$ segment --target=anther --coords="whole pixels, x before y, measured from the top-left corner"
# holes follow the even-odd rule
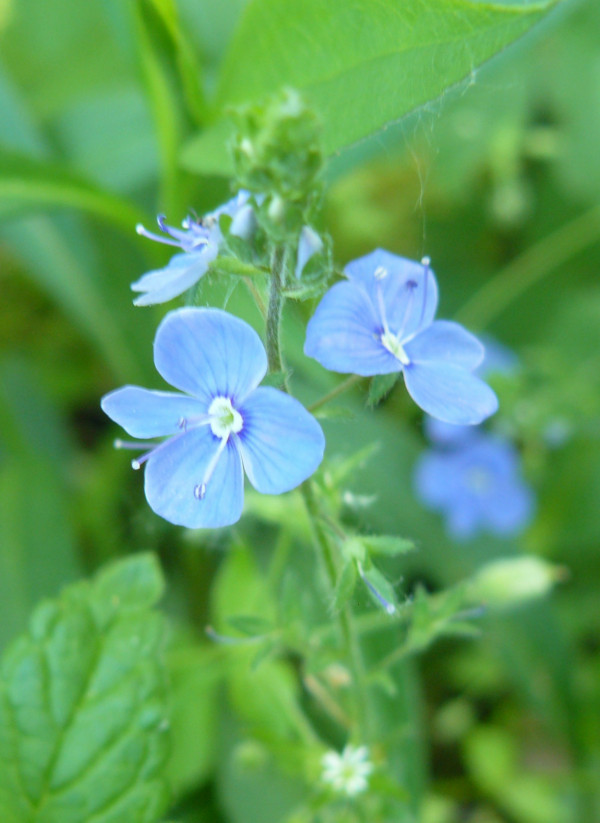
[[[136,471],[140,469],[142,464],[139,460],[135,459],[134,458],[131,462],[132,469],[136,470]]]
[[[380,280],[384,279],[388,274],[388,270],[384,267],[383,266],[379,266],[374,270],[374,275],[375,279]]]
[[[205,498],[206,492],[206,483],[200,483],[202,484],[197,484],[194,488],[193,492],[196,499],[201,500]]]

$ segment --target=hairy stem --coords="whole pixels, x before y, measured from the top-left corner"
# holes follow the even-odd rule
[[[266,325],[266,337],[269,372],[283,372],[283,367],[280,337],[281,317],[284,301],[284,296],[282,292],[285,282],[286,251],[285,247],[276,247],[272,253],[271,262],[271,279],[268,310]],[[284,384],[285,391],[289,391],[287,384]]]
[[[271,282],[266,327],[267,355],[270,372],[284,372],[285,368],[280,339],[281,316],[285,298],[282,292],[285,286],[287,250],[283,247],[275,247],[271,260]],[[351,609],[348,605],[337,615],[345,654],[351,670],[354,684],[355,717],[359,728],[361,740],[368,741],[369,737],[368,723],[367,680],[360,644],[354,627]],[[338,576],[333,547],[325,528],[312,481],[308,480],[301,485],[301,491],[312,527],[316,545],[322,558],[332,592],[336,587]],[[284,381],[284,390],[289,393],[288,381]]]

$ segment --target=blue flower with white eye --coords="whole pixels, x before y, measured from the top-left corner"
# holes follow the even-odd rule
[[[418,496],[427,506],[444,514],[449,534],[458,539],[471,537],[481,530],[501,536],[516,535],[527,526],[533,516],[534,498],[531,490],[521,477],[519,454],[509,442],[494,436],[477,432],[463,440],[455,441],[450,448],[430,450],[422,455],[416,467],[415,484]]]
[[[476,338],[454,321],[434,321],[438,298],[437,282],[427,259],[420,264],[381,250],[377,250],[347,265],[345,272],[348,279],[335,285],[325,294],[308,325],[304,351],[329,370],[366,376],[402,371],[408,392],[419,406],[429,414],[446,422],[463,425],[478,424],[497,410],[498,400],[490,387],[472,373],[483,359],[484,349]]]
[[[166,520],[190,528],[227,526],[239,520],[242,511],[244,470],[257,492],[276,495],[295,488],[314,472],[322,460],[325,442],[319,423],[296,399],[272,387],[258,387],[267,370],[267,355],[258,335],[247,323],[219,309],[184,308],[170,312],[159,326],[154,343],[155,366],[163,378],[182,393],[155,391],[129,385],[103,396],[101,405],[106,414],[135,438],[167,437],[131,463],[136,468],[145,467],[145,494],[152,509]],[[141,448],[141,444],[117,442],[123,448]]]
[[[158,225],[165,236],[154,234],[140,225],[136,226],[137,233],[148,238],[164,244],[180,248],[182,253],[174,255],[164,268],[148,272],[130,286],[132,290],[142,294],[133,301],[138,307],[166,302],[188,290],[206,273],[210,264],[218,255],[220,245],[223,239],[219,224],[220,215],[227,215],[233,218],[229,233],[246,238],[251,235],[255,226],[255,219],[252,207],[248,202],[250,196],[248,192],[241,190],[235,197],[213,212],[206,215],[199,220],[188,216],[183,222],[181,230],[167,225],[163,215],[158,216]]]

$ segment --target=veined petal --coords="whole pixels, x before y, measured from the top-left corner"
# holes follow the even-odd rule
[[[156,368],[165,380],[175,387],[209,403],[217,396],[227,396],[236,408],[240,403],[260,382],[266,373],[267,361],[264,347],[257,333],[245,322],[219,309],[184,308],[170,312],[163,320],[158,329],[154,344],[154,356]]]
[[[395,334],[401,333],[401,338],[405,339],[431,323],[436,313],[438,302],[438,289],[435,275],[429,266],[404,258],[381,249],[375,251],[350,263],[345,267],[345,271],[351,280],[362,283],[368,291],[379,315],[381,303],[384,307],[388,329]]]
[[[210,242],[199,251],[175,255],[164,269],[156,270],[148,273],[130,285],[133,291],[145,292],[134,300],[134,305],[139,306],[151,305],[166,302],[183,293],[193,286],[206,272],[210,263],[217,256],[218,248],[216,244]]]
[[[318,422],[296,399],[272,387],[262,387],[251,393],[240,410],[245,424],[237,437],[245,470],[251,483],[259,492],[269,494],[280,494],[296,487],[314,472],[322,460],[325,443],[323,432]]]
[[[400,370],[400,363],[381,343],[382,326],[367,291],[360,283],[343,282],[335,285],[326,293],[308,324],[304,349],[305,354],[315,359],[331,371],[368,376],[391,373]]]
[[[496,395],[489,386],[465,369],[448,362],[412,362],[403,369],[407,389],[414,401],[425,411],[432,416],[446,422],[461,425],[477,425],[497,410],[498,402]]]
[[[256,230],[257,226],[256,218],[254,212],[253,207],[249,205],[244,205],[234,214],[230,228],[230,234],[245,239],[249,239]]]
[[[232,524],[240,518],[243,505],[243,471],[240,457],[231,440],[227,443],[207,484],[204,497],[200,500],[195,490],[201,485],[212,460],[221,444],[220,439],[214,436],[208,426],[194,429],[174,437],[148,458],[145,470],[145,493],[149,504],[156,513],[172,523],[190,528],[216,528]]]
[[[410,360],[416,363],[428,362],[449,363],[471,371],[477,367],[482,361],[484,356],[484,348],[477,338],[457,323],[450,321],[440,320],[434,322],[411,340],[406,342],[404,348]]]
[[[134,386],[125,386],[104,396],[101,401],[101,406],[104,412],[130,435],[137,438],[150,438],[174,434],[182,429],[185,425],[184,421],[206,414],[206,405],[195,398],[168,392],[154,391]]]

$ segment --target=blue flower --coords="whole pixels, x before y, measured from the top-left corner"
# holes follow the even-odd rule
[[[466,439],[455,442],[451,448],[428,450],[416,465],[415,484],[418,496],[430,508],[444,513],[449,533],[456,538],[469,538],[481,530],[502,536],[515,535],[524,529],[532,518],[534,507],[533,493],[521,477],[519,455],[508,441],[477,431]]]
[[[346,266],[347,281],[336,284],[326,293],[308,325],[304,352],[331,371],[368,376],[402,371],[407,389],[415,402],[429,414],[446,422],[464,425],[478,424],[496,411],[498,403],[494,392],[472,372],[483,359],[484,349],[477,339],[458,324],[450,321],[434,321],[438,298],[437,282],[426,258],[421,265],[382,250],[377,250]]]
[[[242,513],[244,470],[255,489],[264,494],[279,494],[292,489],[309,477],[320,464],[324,449],[324,436],[318,423],[297,400],[274,388],[258,386],[267,371],[266,352],[256,332],[245,322],[221,310],[184,308],[169,313],[158,328],[154,343],[155,365],[161,376],[183,394],[126,386],[105,396],[101,403],[103,411],[135,438],[168,437],[132,463],[135,469],[145,463],[145,492],[150,508],[170,522],[190,528],[226,526],[237,521]],[[122,447],[140,448],[140,444],[120,443]]]
[[[518,359],[514,352],[491,337],[485,336],[483,340],[485,347],[484,359],[475,370],[475,374],[483,379],[487,378],[491,375],[512,375],[518,368]],[[441,446],[456,445],[460,442],[464,443],[476,430],[471,426],[465,426],[444,422],[436,418],[426,415],[424,421],[425,434],[432,443]]]
[[[188,216],[183,222],[181,230],[167,225],[162,214],[158,218],[158,224],[165,237],[147,231],[141,224],[136,227],[137,233],[156,241],[179,248],[184,252],[173,256],[165,268],[149,272],[130,285],[132,290],[143,293],[133,301],[136,306],[143,306],[166,302],[188,290],[206,273],[211,262],[217,257],[223,237],[219,225],[220,215],[227,215],[233,218],[229,233],[242,237],[248,237],[254,229],[254,215],[252,207],[248,202],[250,194],[242,190],[235,197],[213,212],[206,215],[200,220]]]

